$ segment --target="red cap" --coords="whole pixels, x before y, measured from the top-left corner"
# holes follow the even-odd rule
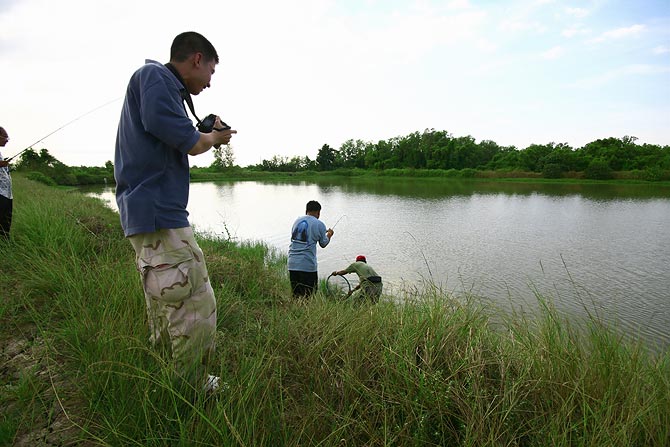
[[[359,261],[366,262],[366,257],[362,255],[358,255],[356,258],[356,261],[359,262]]]

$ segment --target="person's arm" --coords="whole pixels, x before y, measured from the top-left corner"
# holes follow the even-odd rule
[[[321,226],[320,233],[321,233],[318,241],[320,246],[324,248],[329,244],[330,240],[334,233],[335,232],[331,229],[324,231],[326,225],[321,222],[319,222],[320,226]]]
[[[338,271],[334,271],[332,274],[332,276],[342,276],[346,274],[352,273],[356,270],[354,270],[354,266],[355,265],[351,264],[346,269]]]
[[[4,160],[0,160],[0,167],[5,167],[9,166],[9,162]]]
[[[347,296],[349,296],[354,293],[354,292],[360,288],[360,282],[356,287],[348,292]]]

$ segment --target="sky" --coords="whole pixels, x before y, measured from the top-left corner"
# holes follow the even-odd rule
[[[45,149],[68,166],[101,166],[114,158],[115,133],[129,76],[148,59],[167,62],[172,38],[184,31],[198,31],[211,41],[221,57],[210,87],[193,99],[199,117],[214,113],[239,132],[231,141],[237,165],[246,166],[274,157],[308,156],[313,160],[324,143],[336,149],[348,139],[376,142],[426,129],[446,130],[455,137],[466,136],[524,149],[530,144],[565,143],[577,148],[598,138],[636,136],[639,143],[670,145],[670,0],[283,0],[187,1],[159,0],[0,0],[0,55],[3,92],[0,110],[0,124],[11,136],[2,156],[9,157],[30,146]],[[191,158],[191,165],[208,166],[213,160],[212,152]]]

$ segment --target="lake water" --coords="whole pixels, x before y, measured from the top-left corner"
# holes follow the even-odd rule
[[[583,316],[586,310],[617,326],[626,336],[646,339],[654,349],[666,350],[670,345],[670,188],[650,185],[583,185],[463,182],[427,179],[388,179],[380,178],[317,182],[263,182],[251,181],[192,183],[189,207],[191,222],[197,231],[243,240],[258,240],[286,254],[292,222],[304,212],[306,201],[314,199],[322,204],[321,220],[336,232],[328,248],[318,249],[319,275],[324,279],[332,271],[344,268],[361,253],[384,279],[386,290],[395,291],[429,281],[456,294],[467,292],[479,298],[506,307],[533,309],[537,307],[536,292],[552,300],[560,311],[569,315]],[[103,198],[116,210],[113,188],[88,193]]]

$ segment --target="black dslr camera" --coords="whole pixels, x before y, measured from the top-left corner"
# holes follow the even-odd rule
[[[217,128],[213,128],[216,120],[216,115],[210,114],[204,118],[199,124],[198,122],[197,128],[200,132],[205,133],[211,133],[213,130],[220,131],[231,129],[231,127],[222,121],[221,123],[223,127]]]

